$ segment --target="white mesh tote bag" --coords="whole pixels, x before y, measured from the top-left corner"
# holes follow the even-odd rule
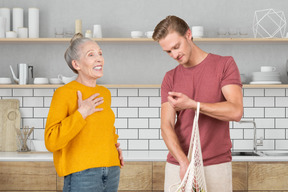
[[[178,187],[176,191],[177,192],[207,192],[206,182],[205,179],[203,163],[202,156],[200,139],[198,123],[200,107],[200,103],[198,101],[197,103],[197,111],[196,109],[193,125],[191,137],[189,150],[188,155],[188,159],[190,162],[189,166],[182,181]],[[172,185],[170,188],[171,189]]]

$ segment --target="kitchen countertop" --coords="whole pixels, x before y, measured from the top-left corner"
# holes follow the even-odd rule
[[[53,154],[49,152],[38,152],[34,151],[36,152],[0,152],[0,161],[53,161]],[[123,151],[124,161],[166,161],[167,151]],[[281,161],[288,161],[288,156],[232,156],[232,161],[257,161],[261,162],[270,161],[276,161],[274,162]]]

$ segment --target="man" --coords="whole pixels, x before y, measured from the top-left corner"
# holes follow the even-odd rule
[[[159,43],[163,50],[179,63],[177,67],[167,72],[163,80],[161,87],[161,126],[162,136],[169,150],[165,171],[165,191],[169,191],[169,187],[183,179],[189,163],[187,157],[192,129],[194,114],[197,107],[196,102],[200,102],[200,107],[199,128],[202,152],[207,189],[210,192],[232,192],[231,143],[229,129],[229,121],[240,121],[243,111],[242,86],[239,71],[233,57],[225,57],[208,53],[202,50],[194,44],[192,34],[190,29],[186,22],[175,16],[168,16],[157,25],[154,30],[153,39]],[[177,114],[177,122],[174,122]]]

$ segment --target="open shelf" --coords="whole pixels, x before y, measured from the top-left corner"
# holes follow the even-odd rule
[[[224,42],[268,42],[266,43],[273,42],[288,42],[288,38],[194,38],[195,43],[196,42],[219,42],[217,43]],[[0,42],[37,42],[41,43],[46,42],[68,42],[72,39],[68,38],[0,38]],[[100,42],[153,42],[155,41],[151,38],[93,38],[93,40]]]
[[[159,88],[162,86],[159,84],[100,84],[98,85],[104,86],[108,88]],[[65,84],[61,84],[57,85],[55,84],[39,85],[30,84],[28,85],[24,85],[10,84],[8,85],[0,85],[0,88],[57,88],[62,86]],[[245,84],[244,83],[243,88],[288,88],[288,84],[269,84],[257,85]]]

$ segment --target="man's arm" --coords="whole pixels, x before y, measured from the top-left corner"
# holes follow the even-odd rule
[[[161,135],[169,151],[178,162],[179,162],[180,166],[180,176],[181,180],[182,180],[189,165],[189,162],[187,157],[183,151],[181,147],[178,139],[174,129],[175,123],[176,112],[172,106],[167,102],[166,102],[161,105]]]
[[[201,101],[200,110],[201,113],[214,118],[225,121],[240,121],[243,113],[243,100],[242,89],[240,86],[236,85],[227,85],[222,88],[222,92],[226,100],[227,101],[215,103],[202,103]],[[197,101],[194,101],[184,94],[175,92],[170,92],[168,98],[168,100],[171,105],[175,110],[192,109],[196,110],[197,106]]]

